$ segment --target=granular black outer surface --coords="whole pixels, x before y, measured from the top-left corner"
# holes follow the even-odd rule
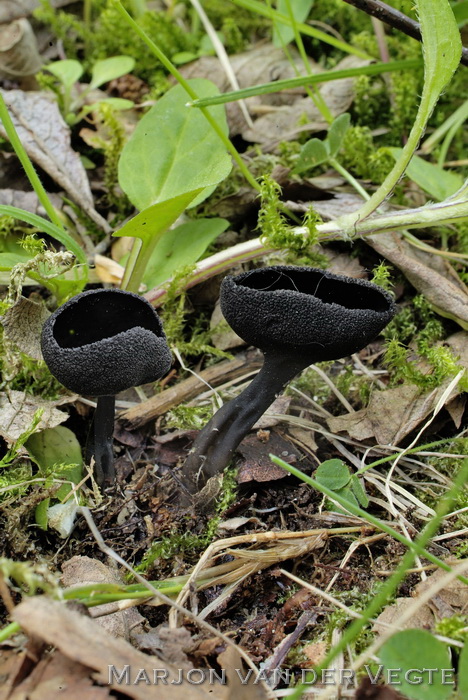
[[[221,289],[221,308],[228,323],[244,341],[259,348],[266,354],[270,352],[298,354],[312,362],[337,359],[359,351],[378,335],[395,314],[396,307],[390,294],[376,285],[367,281],[335,274],[321,269],[287,266],[273,266],[224,278]]]
[[[159,317],[153,307],[139,295],[114,289],[88,291],[78,295],[57,309],[43,325],[41,345],[44,358],[52,374],[67,388],[76,393],[94,396],[114,395],[126,389],[156,380],[166,374],[171,364],[171,355]]]

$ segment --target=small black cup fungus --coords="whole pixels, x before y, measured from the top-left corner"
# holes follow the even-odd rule
[[[214,475],[226,467],[235,449],[260,416],[264,413],[284,387],[296,374],[315,362],[337,359],[362,350],[389,322],[397,310],[390,294],[373,283],[343,276],[319,269],[288,266],[274,266],[260,269],[224,279],[221,288],[221,308],[228,323],[244,341],[261,349],[264,355],[264,365],[252,382],[240,395],[222,407],[199,434],[182,470],[183,483],[190,492],[196,491],[200,473],[205,478]]]
[[[99,397],[94,423],[94,443],[91,452],[95,455],[97,481],[102,483],[113,479],[112,451],[112,437],[114,417],[114,396],[123,390],[159,379],[170,369],[171,355],[160,320],[155,310],[145,299],[133,293],[115,289],[85,291],[74,297],[56,310],[43,325],[41,344],[44,359],[52,374],[67,388],[76,393]]]

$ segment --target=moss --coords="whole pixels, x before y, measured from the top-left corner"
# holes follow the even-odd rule
[[[271,21],[255,13],[228,2],[219,2],[219,0],[204,0],[203,6],[211,22],[216,30],[222,32],[224,37],[226,50],[231,54],[239,52],[247,48],[247,45],[256,39],[270,36],[271,30]]]
[[[468,625],[468,615],[454,615],[452,616],[443,618],[436,623],[434,633],[459,641],[464,642],[468,641],[468,633],[467,629]]]
[[[211,418],[213,414],[213,410],[211,405],[193,406],[180,405],[174,408],[166,414],[166,427],[172,429],[195,430],[201,430],[204,426]]]
[[[67,12],[53,9],[47,0],[42,0],[41,7],[35,11],[35,17],[48,26],[58,38],[62,40],[67,57],[81,60],[87,72],[97,60],[121,54],[134,57],[136,62],[134,74],[153,85],[165,76],[165,71],[145,43],[130,30],[128,25],[111,1],[104,2],[100,0],[99,5],[94,4],[92,27],[87,27],[83,20]],[[185,33],[167,12],[146,12],[136,20],[140,26],[169,58],[178,52],[196,50],[197,39],[191,34]],[[123,5],[131,11],[131,3],[124,0]]]
[[[446,379],[453,377],[459,372],[460,368],[450,348],[435,344],[444,337],[444,328],[442,323],[433,311],[423,295],[416,295],[413,300],[413,304],[406,307],[396,315],[383,332],[384,336],[387,340],[387,349],[384,362],[391,368],[391,379],[393,384],[403,381],[413,383],[424,389],[429,389],[438,386]],[[430,368],[429,372],[420,370],[417,366],[417,361],[409,360],[409,350],[405,345],[410,342],[413,344],[422,358],[428,361]],[[467,383],[464,377],[461,381],[463,387]]]

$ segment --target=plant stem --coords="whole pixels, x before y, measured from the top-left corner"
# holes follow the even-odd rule
[[[200,480],[205,480],[223,471],[228,464],[236,448],[255,423],[265,412],[288,382],[310,363],[310,356],[305,360],[299,357],[286,357],[282,354],[272,353],[265,353],[264,363],[260,371],[242,393],[221,407],[199,434],[180,473],[181,481],[189,492],[194,493],[200,489]]]
[[[61,230],[65,230],[63,225],[44,188],[28,155],[22,144],[9,113],[4,98],[0,92],[0,120],[2,121],[7,137],[23,167],[31,185],[44,209],[52,222]]]
[[[101,486],[108,483],[112,483],[115,478],[115,473],[113,461],[113,440],[115,409],[115,396],[100,396],[97,400],[97,405],[94,417],[94,440],[93,449],[95,460],[95,471],[97,483]]]
[[[462,195],[467,195],[461,189],[456,195],[456,199],[452,198],[443,202],[425,206],[415,209],[402,210],[378,215],[364,221],[357,222],[348,241],[358,236],[363,237],[368,235],[409,228],[417,228],[458,222],[468,217],[468,199],[462,199]],[[237,264],[245,263],[274,252],[272,248],[266,248],[258,238],[237,245],[204,259],[197,264],[193,273],[188,276],[184,288],[187,289],[230,269]],[[317,225],[320,243],[331,240],[343,240],[343,230],[338,220]],[[145,293],[145,298],[156,306],[163,305],[167,292],[165,286],[172,281],[170,280]],[[294,229],[296,235],[307,236],[309,230],[305,227],[298,227]]]
[[[466,459],[452,486],[439,504],[435,515],[427,524],[417,539],[411,543],[411,547],[391,577],[382,585],[380,589],[359,619],[355,619],[343,633],[339,641],[327,655],[325,659],[313,669],[316,673],[328,667],[335,658],[347,648],[356,638],[364,627],[380,610],[389,600],[405,576],[407,571],[413,564],[416,555],[429,558],[424,548],[436,532],[443,518],[449,510],[454,499],[468,478],[468,459]],[[280,459],[271,455],[272,461],[310,484],[329,497],[339,502],[352,513],[354,508],[346,499],[338,498],[336,494],[292,467]],[[386,531],[378,520],[359,508],[355,509],[361,511],[360,515],[380,529]],[[290,697],[294,700],[299,700],[305,687],[301,684]],[[467,578],[459,576],[459,580],[468,583]],[[450,571],[450,567],[445,564],[444,569]]]
[[[170,60],[135,21],[130,16],[121,4],[120,0],[116,0],[115,5],[120,14],[125,20],[147,45],[157,58],[185,90],[192,100],[197,100],[198,96],[187,81]],[[221,140],[228,151],[232,156],[247,181],[255,190],[260,191],[260,186],[250,172],[228,137],[223,131],[206,108],[202,108],[202,112],[205,117],[212,128]]]
[[[328,159],[329,164],[340,174],[341,174],[346,181],[359,193],[366,202],[370,199],[370,195],[364,189],[361,185],[348,170],[347,170],[334,158],[332,157]]]
[[[378,75],[394,71],[415,69],[421,67],[424,62],[420,59],[406,59],[387,63],[379,63],[362,66],[358,68],[350,68],[339,70],[328,71],[311,75],[285,79],[248,87],[237,91],[232,91],[200,99],[189,104],[195,107],[199,108],[223,104],[258,95],[269,94],[304,86],[364,75]]]
[[[310,25],[302,23],[297,23],[298,30],[303,34],[312,37],[332,46],[346,53],[355,55],[366,60],[373,60],[372,57],[355,47]],[[290,17],[266,6],[257,0],[230,0],[236,5],[249,10],[252,12],[279,22],[287,26],[291,27],[292,25]]]

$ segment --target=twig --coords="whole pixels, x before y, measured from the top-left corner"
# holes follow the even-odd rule
[[[343,1],[359,9],[406,34],[407,35],[419,41],[422,41],[419,23],[394,8],[379,0],[345,0]],[[462,49],[461,64],[468,66],[468,48],[464,47]]]

